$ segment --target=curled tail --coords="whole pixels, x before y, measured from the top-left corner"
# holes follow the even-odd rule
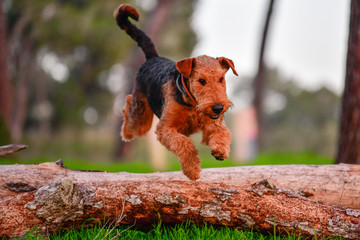
[[[158,54],[152,41],[144,32],[139,29],[129,21],[128,17],[130,17],[135,20],[137,21],[139,18],[139,13],[136,9],[131,6],[127,4],[123,4],[119,6],[119,8],[115,11],[114,15],[116,19],[118,26],[122,29],[134,40],[138,43],[138,45],[143,51],[147,60],[153,57],[157,57],[159,55]]]

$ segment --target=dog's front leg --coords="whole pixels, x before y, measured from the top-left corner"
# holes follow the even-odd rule
[[[203,143],[210,146],[211,148],[211,154],[218,160],[223,160],[227,158],[228,158],[230,151],[231,133],[230,132],[225,125],[223,121],[213,121],[211,122],[203,125],[202,129],[203,133],[203,139],[202,143]]]
[[[198,152],[190,138],[178,132],[176,128],[172,127],[165,126],[160,122],[157,127],[156,132],[159,141],[169,150],[179,157],[183,172],[188,178],[192,180],[196,180],[200,178],[200,174],[201,168],[200,164],[201,162],[199,157]]]

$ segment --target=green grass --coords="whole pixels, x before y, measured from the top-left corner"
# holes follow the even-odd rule
[[[252,162],[246,164],[249,165],[273,165],[296,164],[304,164],[317,165],[328,164],[332,164],[336,161],[334,159],[316,155],[316,154],[311,153],[307,152],[301,152],[297,153],[267,153],[261,154]]]
[[[260,154],[257,158],[250,162],[244,163],[239,163],[230,158],[224,161],[217,161],[209,154],[204,154],[201,156],[202,162],[202,168],[230,167],[248,165],[273,165],[296,164],[310,164],[314,165],[327,164],[334,164],[334,159],[323,157],[310,153],[302,152],[300,153],[266,153]],[[150,162],[143,160],[135,160],[128,162],[92,162],[82,159],[70,159],[64,158],[64,165],[70,169],[79,170],[95,170],[113,172],[122,172],[147,173],[154,172],[155,170],[153,166],[151,166]],[[0,158],[0,164],[12,164],[16,163],[21,164],[31,164],[45,162],[52,162],[59,159],[37,158],[25,161],[13,159]],[[166,171],[177,171],[181,170],[179,162],[175,156],[169,156],[167,160],[168,164]]]
[[[262,240],[281,240],[285,240],[306,239],[298,234],[285,232],[282,236],[269,234],[265,235],[253,230],[245,230],[236,228],[222,227],[215,227],[211,225],[205,224],[201,226],[197,226],[196,224],[190,223],[179,224],[174,226],[165,226],[160,223],[147,228],[121,225],[115,228],[109,227],[105,227],[101,225],[96,225],[90,228],[84,227],[79,230],[69,230],[65,232],[55,232],[45,236],[38,236],[31,232],[26,235],[24,239],[30,239],[28,240],[39,239],[39,240],[46,239],[60,240],[87,239],[123,239],[132,240],[145,239],[143,240],[152,239],[164,239],[168,240],[172,239],[176,240],[181,239],[195,239],[199,240],[204,239],[240,240],[243,239],[249,240],[253,239]]]

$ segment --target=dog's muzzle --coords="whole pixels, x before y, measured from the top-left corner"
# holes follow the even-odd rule
[[[218,119],[224,108],[225,107],[221,104],[216,104],[211,107],[212,111],[215,115],[209,114],[207,115],[212,119]]]

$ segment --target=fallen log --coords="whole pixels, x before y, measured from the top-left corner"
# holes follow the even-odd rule
[[[360,165],[324,165],[320,166],[300,165],[272,166],[256,166],[210,169],[204,169],[199,180],[195,182],[189,180],[180,172],[141,174],[74,171],[64,167],[60,162],[34,165],[5,165],[0,167],[0,235],[10,236],[23,234],[36,226],[38,231],[43,232],[56,230],[60,227],[79,226],[88,218],[114,220],[122,213],[121,224],[151,224],[160,220],[164,223],[174,224],[188,221],[240,227],[245,226],[271,232],[275,229],[280,232],[286,230],[290,232],[294,231],[309,236],[340,236],[348,238],[360,238]]]

